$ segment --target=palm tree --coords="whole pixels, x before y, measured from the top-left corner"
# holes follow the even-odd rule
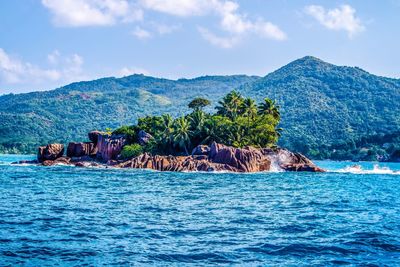
[[[195,111],[189,115],[190,122],[192,127],[191,127],[196,134],[197,134],[201,132],[206,119],[206,114],[201,110],[197,110]]]
[[[160,118],[162,118],[160,128],[161,128],[159,137],[163,148],[167,151],[170,152],[172,143],[173,143],[173,134],[174,130],[173,125],[174,120],[170,114],[165,114]]]
[[[277,105],[275,100],[272,100],[268,98],[265,98],[263,104],[262,102],[259,106],[259,114],[261,115],[265,114],[272,115],[273,118],[279,121],[280,119],[280,110],[279,112],[280,106]]]
[[[247,123],[247,132],[250,127],[250,122],[257,114],[257,110],[258,112],[257,106],[254,100],[250,98],[245,98],[242,104],[242,109],[243,115],[247,117],[248,118]]]
[[[240,93],[234,90],[227,94],[222,100],[218,102],[219,106],[216,107],[217,111],[218,111],[217,114],[229,117],[233,120],[235,120],[237,116],[241,113],[241,107],[243,102],[243,98]]]
[[[213,116],[206,120],[206,121],[203,128],[203,133],[205,138],[201,141],[201,144],[209,144],[214,141],[218,143],[223,143],[226,138],[229,134],[230,130],[226,120],[224,122],[224,118],[217,116]]]
[[[188,148],[189,145],[190,147],[190,137],[192,133],[190,129],[190,124],[188,120],[184,117],[182,117],[175,120],[173,138],[173,140],[176,146],[180,148],[183,148],[186,154],[189,155]]]
[[[186,117],[189,119],[190,125],[190,129],[192,132],[192,140],[191,144],[194,146],[198,145],[204,138],[204,134],[205,130],[204,129],[204,125],[208,117],[206,113],[201,110],[196,110]]]

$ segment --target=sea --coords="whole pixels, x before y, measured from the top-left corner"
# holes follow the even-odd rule
[[[33,159],[35,156],[0,155],[0,266],[334,266],[338,265],[359,266],[400,266],[400,163],[348,162],[320,161],[316,164],[329,171],[325,173],[292,173],[279,171],[247,174],[227,173],[179,173],[144,170],[101,168],[82,168],[67,166],[44,167],[32,165],[12,165],[13,161]]]

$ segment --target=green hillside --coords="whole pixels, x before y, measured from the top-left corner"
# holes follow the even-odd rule
[[[175,117],[187,112],[187,103],[195,97],[200,96],[210,99],[213,105],[224,95],[233,89],[238,89],[243,95],[256,98],[258,102],[264,97],[275,99],[280,106],[282,115],[281,127],[285,129],[279,144],[290,149],[302,152],[315,158],[322,158],[331,156],[330,151],[339,145],[355,142],[366,136],[389,134],[400,131],[400,81],[373,75],[359,68],[335,66],[313,57],[303,57],[262,78],[254,76],[208,76],[192,79],[169,80],[137,75],[120,78],[105,78],[93,81],[74,83],[52,91],[0,96],[0,152],[32,152],[38,144],[53,142],[65,142],[71,140],[85,140],[87,131],[95,129],[115,128],[121,125],[134,123],[139,116],[169,113]]]
[[[253,83],[242,87],[241,91],[246,94],[260,98],[266,96],[276,100],[280,104],[282,116],[281,127],[285,129],[284,134],[280,141],[281,145],[315,157],[320,157],[321,150],[329,149],[330,145],[359,140],[361,137],[394,132],[400,130],[400,80],[386,78],[373,75],[359,68],[336,66],[322,61],[313,57],[305,57],[291,63]]]
[[[115,128],[125,124],[131,124],[144,115],[154,115],[168,112],[175,116],[181,115],[187,111],[186,105],[194,96],[204,96],[210,99],[217,99],[234,88],[246,83],[256,81],[259,77],[237,76],[209,76],[192,79],[171,80],[148,77],[141,75],[134,75],[122,78],[105,78],[93,81],[74,83],[52,91],[13,95],[13,94],[0,96],[0,152],[13,153],[25,153],[34,152],[39,144],[44,144],[50,142],[66,142],[70,140],[85,140],[88,131],[95,129],[103,130],[109,127]]]

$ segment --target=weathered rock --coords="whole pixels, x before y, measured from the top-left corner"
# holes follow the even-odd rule
[[[126,143],[126,139],[125,135],[114,135],[102,134],[98,136],[97,151],[97,158],[106,162],[109,160],[115,160],[121,152],[123,147]]]
[[[120,163],[119,161],[115,160],[108,160],[106,164],[106,165],[110,166],[114,166]]]
[[[70,157],[75,157],[92,156],[96,156],[97,150],[97,149],[96,145],[92,142],[71,142],[68,144],[67,151],[67,156]]]
[[[104,165],[102,165],[96,162],[92,161],[82,161],[74,163],[75,166],[78,167],[104,167]]]
[[[326,171],[318,167],[309,159],[303,155],[299,153],[295,153],[281,148],[277,148],[275,149],[262,149],[261,151],[264,155],[268,156],[271,162],[276,166],[284,170],[289,171],[298,171],[319,172],[324,172]]]
[[[46,146],[40,146],[38,149],[38,161],[41,162],[48,160],[55,160],[58,158],[63,156],[64,152],[64,145],[60,144],[49,144]]]
[[[192,151],[192,155],[208,155],[210,151],[210,147],[206,145],[199,145],[195,147]]]
[[[42,165],[45,166],[51,166],[55,164],[53,160],[46,160],[42,162]]]
[[[193,155],[192,157],[197,160],[208,160],[208,155]]]
[[[114,167],[127,168],[144,168],[156,170],[161,171],[228,171],[237,172],[240,171],[231,166],[224,164],[214,163],[204,159],[200,160],[194,158],[190,156],[180,156],[176,157],[170,156],[160,156],[158,155],[152,156],[146,153],[137,157],[125,162],[119,164]]]
[[[76,162],[75,165],[77,167],[88,167],[88,164],[90,163],[86,162]]]
[[[314,165],[305,164],[299,163],[301,164],[295,164],[281,165],[282,168],[287,171],[304,172],[324,172],[326,171]]]
[[[56,164],[69,164],[71,162],[71,158],[69,157],[62,157],[58,158],[55,160]]]
[[[71,158],[67,157],[60,157],[54,160],[46,160],[42,162],[42,165],[45,166],[50,166],[62,164],[65,165],[69,165],[71,162]]]
[[[137,139],[138,143],[142,146],[145,146],[152,138],[153,140],[153,136],[152,135],[148,133],[143,130],[140,130],[138,134],[138,141]]]
[[[243,148],[241,149],[227,146],[213,142],[210,147],[209,158],[211,162],[225,164],[232,166],[242,172],[253,172],[266,171],[270,170],[270,160],[261,153],[260,150],[250,147]]]
[[[295,153],[290,151],[286,149],[280,148],[270,149],[272,148],[265,148],[260,150],[262,154],[274,159],[278,164],[303,164],[314,165],[314,163],[306,157],[303,155],[299,153]]]
[[[125,135],[109,135],[95,131],[88,134],[92,142],[80,143],[69,143],[67,151],[67,155],[72,157],[63,157],[64,147],[60,144],[50,144],[39,148],[38,155],[38,162],[45,166],[49,166],[57,164],[72,164],[79,167],[104,166],[110,166],[120,168],[144,168],[162,171],[219,171],[242,172],[251,172],[268,171],[274,168],[290,171],[298,171],[323,172],[324,170],[318,167],[310,160],[301,154],[291,152],[285,149],[277,148],[273,148],[257,149],[252,147],[236,148],[220,144],[213,142],[210,147],[206,146],[197,146],[192,152],[192,156],[168,156],[152,155],[145,153],[132,159],[125,161],[118,160],[118,157],[127,141]],[[140,135],[142,144],[149,141],[152,137],[143,131]],[[97,150],[97,159],[107,164],[101,165],[95,161],[93,156]]]
[[[209,149],[202,147],[196,149],[195,153],[205,153],[207,150],[209,155],[177,156],[152,156],[146,153],[139,156],[128,161],[114,165],[121,168],[144,168],[162,171],[220,171],[243,172],[249,172],[270,171],[272,161],[282,169],[289,171],[300,171],[321,172],[323,170],[314,165],[311,161],[302,155],[297,153],[293,153],[284,149],[257,149],[250,147],[246,147],[241,149],[227,146],[221,144],[213,143]]]
[[[90,141],[94,143],[96,146],[98,142],[98,136],[103,134],[102,132],[98,131],[92,131],[88,133],[88,137]]]

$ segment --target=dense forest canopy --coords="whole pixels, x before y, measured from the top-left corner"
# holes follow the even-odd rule
[[[238,91],[232,91],[225,96],[216,106],[217,113],[212,114],[204,111],[203,109],[212,103],[204,98],[196,98],[189,103],[188,107],[192,109],[192,113],[174,119],[170,114],[164,114],[160,116],[147,116],[139,119],[137,124],[130,126],[123,126],[115,130],[113,134],[125,134],[128,138],[129,145],[124,147],[123,156],[128,157],[136,156],[144,151],[150,152],[156,154],[183,154],[188,155],[197,145],[209,145],[214,142],[237,147],[253,146],[254,147],[270,147],[275,146],[280,135],[281,129],[277,127],[280,120],[280,115],[279,108],[272,99],[265,98],[264,101],[257,105],[254,99],[248,98],[244,98]],[[152,135],[153,139],[142,149],[137,143],[138,135],[141,130]]]

